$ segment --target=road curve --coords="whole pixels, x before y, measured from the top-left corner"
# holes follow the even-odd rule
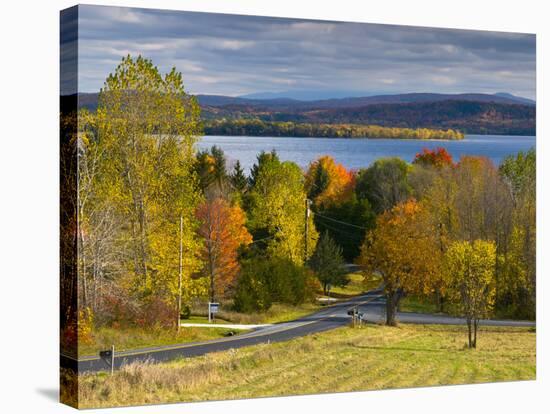
[[[115,368],[117,369],[126,364],[139,361],[161,362],[183,357],[199,356],[204,354],[263,343],[286,341],[295,338],[344,326],[350,323],[350,316],[346,313],[350,308],[357,306],[365,321],[372,323],[383,323],[385,315],[385,300],[380,290],[375,290],[335,304],[310,315],[293,321],[260,328],[240,335],[202,342],[188,343],[146,348],[115,353]],[[109,370],[109,365],[97,356],[92,356],[77,358],[61,353],[61,367],[70,368],[78,372],[89,372]],[[397,318],[402,323],[465,325],[464,319],[440,315],[399,312]],[[535,322],[522,321],[483,320],[480,325],[505,326],[535,326]]]

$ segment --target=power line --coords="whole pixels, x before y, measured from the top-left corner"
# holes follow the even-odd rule
[[[248,244],[249,245],[257,243],[263,241],[275,238],[276,236],[277,238],[277,234],[270,236],[255,240]],[[204,241],[214,243],[222,243],[222,240],[215,240],[206,238],[202,238]]]
[[[322,226],[333,231],[338,232],[344,237],[348,239],[349,240],[357,241],[358,240],[362,240],[362,236],[360,234],[352,233],[345,231],[345,230],[333,227],[323,222],[319,222]]]
[[[369,230],[369,228],[362,226],[357,225],[338,220],[324,215],[312,210],[316,215],[326,219],[337,223],[346,225],[364,230]]]

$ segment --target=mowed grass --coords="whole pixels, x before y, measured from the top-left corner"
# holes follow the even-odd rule
[[[149,347],[208,340],[220,338],[226,336],[232,329],[219,328],[183,327],[177,333],[174,328],[170,329],[166,328],[139,328],[135,327],[119,328],[102,327],[93,330],[91,341],[87,343],[80,342],[78,349],[79,356],[97,355],[100,350],[110,349],[111,345],[115,345],[115,351],[121,351]],[[247,331],[239,330],[234,333],[241,333]]]
[[[338,286],[333,286],[331,289],[331,294],[342,297],[353,296],[358,295],[368,290],[369,290],[369,286],[365,283],[365,279],[363,275],[359,273],[348,273],[347,277],[349,281],[347,285],[342,287]]]
[[[438,313],[436,304],[428,299],[420,297],[414,296],[407,296],[401,300],[400,306],[400,311],[406,312],[425,313]]]
[[[249,313],[242,313],[229,310],[223,310],[215,316],[222,322],[224,321],[239,324],[257,324],[278,323],[290,321],[310,314],[322,308],[319,304],[311,303],[306,303],[298,305],[292,305],[280,303],[274,303],[267,312]]]
[[[160,364],[137,364],[128,366],[111,376],[105,373],[81,374],[78,389],[81,408],[160,403],[184,401],[198,401],[333,392],[472,383],[535,379],[535,331],[527,328],[509,328],[483,327],[479,334],[477,350],[464,348],[467,339],[465,327],[402,325],[396,328],[370,325],[360,329],[342,328],[285,342],[259,345]],[[70,390],[70,376],[63,376]]]

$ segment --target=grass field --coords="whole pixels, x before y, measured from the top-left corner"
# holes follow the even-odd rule
[[[229,322],[239,324],[251,324],[278,323],[293,320],[312,313],[322,308],[320,305],[312,303],[306,303],[294,306],[280,303],[274,303],[268,311],[261,313],[241,313],[228,310],[222,310],[216,317],[222,322]],[[182,320],[182,322],[186,322],[189,320]]]
[[[331,289],[331,294],[335,294],[335,296],[345,297],[350,296],[358,295],[370,289],[366,284],[364,280],[364,276],[359,273],[349,273],[347,276],[349,281],[347,285],[342,287],[338,286],[333,286]]]
[[[152,328],[117,328],[101,327],[93,331],[91,342],[87,343],[80,342],[78,348],[79,356],[97,355],[100,350],[110,349],[113,343],[117,351],[135,349],[145,347],[167,345],[180,343],[200,341],[214,339],[226,336],[231,329],[215,328],[217,329],[207,328],[182,327],[178,334],[174,329]],[[190,322],[197,322],[200,320],[195,319]],[[246,332],[242,329],[239,333]]]
[[[437,308],[436,304],[426,298],[422,298],[414,296],[407,296],[401,300],[400,306],[400,311],[406,312],[425,313],[437,313]]]
[[[383,389],[390,388],[535,379],[535,334],[533,330],[520,328],[480,328],[477,350],[465,349],[466,337],[465,327],[403,325],[397,328],[370,325],[359,329],[343,328],[286,342],[260,345],[161,364],[145,364],[128,366],[110,376],[104,373],[82,374],[78,388],[81,408],[189,401],[213,400],[316,393]],[[65,374],[64,381],[71,381]]]

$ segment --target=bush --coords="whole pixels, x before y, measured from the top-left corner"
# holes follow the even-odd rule
[[[142,327],[151,327],[156,326],[165,327],[169,327],[174,325],[176,321],[176,310],[173,304],[166,301],[165,297],[159,295],[151,294],[145,296],[139,297],[122,288],[117,288],[113,286],[109,293],[104,295],[101,307],[101,311],[96,313],[96,318],[94,321],[98,326],[127,327],[135,326]]]
[[[145,303],[141,307],[136,323],[138,326],[145,327],[161,327],[168,328],[174,326],[177,313],[173,305],[168,303],[160,296],[153,295],[146,299]]]
[[[180,315],[180,319],[189,319],[191,315],[191,309],[189,305],[184,305],[182,308]]]
[[[262,261],[255,261],[252,263],[248,263],[241,271],[238,281],[233,306],[236,311],[241,312],[250,313],[256,311],[267,311],[272,305],[269,286],[265,278],[265,270],[262,265]],[[258,268],[254,269],[253,263],[257,264]]]
[[[261,257],[248,260],[244,263],[238,280],[234,302],[234,309],[241,312],[264,311],[269,309],[274,301],[296,305],[304,302],[312,297],[311,290],[316,285],[311,281],[312,277],[304,266],[297,265],[288,259],[278,258],[265,258]]]

